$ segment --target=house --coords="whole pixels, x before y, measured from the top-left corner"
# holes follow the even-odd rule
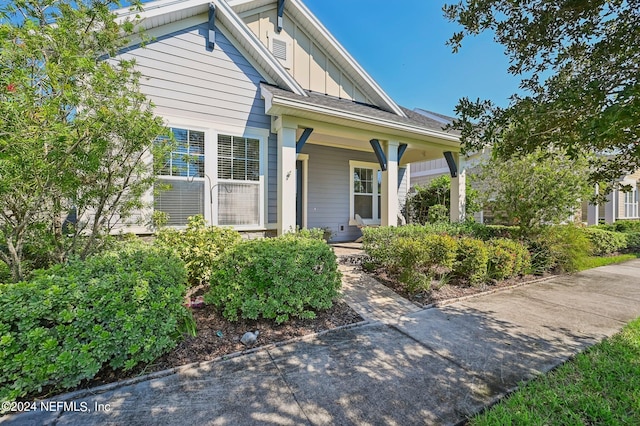
[[[134,41],[120,56],[135,60],[143,77],[141,89],[156,106],[155,112],[165,120],[179,143],[158,180],[171,188],[148,196],[153,209],[168,213],[171,226],[183,226],[190,215],[203,214],[208,223],[259,234],[287,232],[297,227],[330,229],[334,241],[356,240],[360,235],[355,218],[358,214],[366,224],[397,225],[400,208],[409,188],[407,166],[412,162],[443,158],[446,153],[455,169],[461,146],[457,135],[443,131],[441,122],[397,105],[326,29],[300,0],[162,0],[144,4],[144,12],[118,11],[120,19],[140,15],[142,27],[152,39],[143,47]],[[452,221],[464,218],[464,172],[457,174],[452,187]]]
[[[612,193],[608,195],[606,203],[596,205],[585,202],[582,208],[582,220],[587,222],[588,225],[594,225],[603,222],[610,224],[622,219],[640,219],[639,203],[640,169],[623,177],[614,186]],[[624,191],[622,186],[631,186],[631,191]],[[596,185],[595,191],[597,195],[598,189]]]

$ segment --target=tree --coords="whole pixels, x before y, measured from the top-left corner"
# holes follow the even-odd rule
[[[537,150],[534,153],[520,156],[505,161],[494,158],[481,168],[480,177],[481,197],[485,204],[489,203],[498,219],[519,227],[523,235],[529,235],[536,232],[542,225],[562,223],[574,217],[584,199],[589,195],[590,187],[587,181],[588,161],[584,160],[575,161],[560,153]]]
[[[443,175],[434,179],[424,186],[419,185],[415,187],[415,193],[410,196],[407,201],[407,206],[410,220],[415,223],[430,223],[449,220],[451,178],[447,175]],[[480,210],[480,206],[478,202],[478,191],[473,188],[470,184],[470,179],[467,178],[465,187],[466,199],[466,213],[467,217],[471,217],[474,213]]]
[[[84,258],[99,248],[105,235],[119,222],[126,221],[141,204],[141,196],[152,186],[154,173],[150,163],[161,161],[163,147],[153,143],[156,137],[167,132],[161,121],[153,116],[152,107],[139,90],[139,76],[133,61],[118,58],[117,53],[127,42],[126,36],[133,35],[133,21],[117,23],[111,9],[118,4],[114,1],[23,0],[10,3],[0,10],[0,233],[4,241],[0,245],[0,258],[10,266],[13,280],[22,280],[27,263],[63,262],[72,254]],[[64,221],[71,211],[78,221]]]
[[[534,152],[539,148],[562,149],[571,159],[586,158],[593,152],[600,155],[590,157],[589,179],[592,183],[611,182],[640,167],[640,88],[638,67],[640,57],[640,0],[524,0],[515,2],[510,0],[463,0],[456,4],[443,6],[444,15],[464,28],[449,40],[454,52],[458,52],[465,37],[487,31],[494,32],[496,42],[502,44],[511,62],[508,72],[523,77],[520,86],[525,95],[514,95],[508,107],[501,108],[486,100],[461,99],[455,109],[460,119],[451,126],[461,131],[465,149],[470,151],[491,145],[495,153],[503,159]]]

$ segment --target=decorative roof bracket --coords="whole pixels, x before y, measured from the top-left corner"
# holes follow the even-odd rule
[[[407,144],[399,144],[398,149],[398,163],[400,163],[401,159],[405,152],[408,146]]]
[[[312,128],[305,128],[302,134],[296,144],[296,153],[300,153],[304,145],[310,136],[314,129]]]
[[[386,171],[387,169],[387,159],[382,148],[378,139],[371,139],[370,142],[371,145],[377,158],[380,165],[382,171]]]
[[[208,47],[212,50],[215,46],[215,5],[212,3],[209,4],[208,21]]]
[[[277,32],[280,33],[283,27],[283,20],[284,6],[285,0],[278,0],[277,17]]]
[[[443,153],[448,165],[450,172],[452,178],[458,177],[457,176],[457,166],[454,158],[452,152],[448,151],[447,151]]]

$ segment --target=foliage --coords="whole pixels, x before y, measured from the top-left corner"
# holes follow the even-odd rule
[[[423,224],[430,223],[445,222],[449,221],[450,197],[451,179],[447,174],[434,179],[425,186],[414,186],[416,192],[407,199],[407,206],[410,222]],[[470,217],[476,212],[480,210],[480,206],[478,203],[478,192],[472,186],[468,177],[466,183],[466,214]]]
[[[331,308],[333,302],[339,295],[341,280],[335,255],[330,247],[322,241],[286,234],[276,238],[252,240],[240,242],[223,253],[219,261],[217,269],[212,273],[210,290],[205,296],[205,301],[220,308],[224,317],[234,322],[240,317],[248,319],[256,319],[261,316],[268,319],[275,319],[276,323],[286,322],[290,317],[315,318],[314,310]]]
[[[485,281],[487,274],[487,270],[489,258],[489,251],[486,244],[483,241],[467,237],[463,237],[458,240],[456,258],[453,268],[455,275],[464,279],[468,280],[469,284],[474,285],[478,285]]]
[[[456,52],[465,36],[492,32],[496,41],[503,45],[510,62],[509,73],[522,77],[522,95],[514,95],[508,108],[499,108],[489,101],[461,99],[455,110],[461,118],[452,127],[460,131],[465,150],[474,151],[485,146],[491,146],[495,154],[504,159],[548,149],[565,151],[571,160],[583,159],[592,153],[605,154],[600,157],[590,157],[589,179],[591,183],[613,182],[629,171],[640,169],[640,85],[636,67],[640,57],[640,0],[578,1],[528,0],[515,3],[509,0],[464,0],[444,7],[445,15],[462,26],[462,31],[453,35],[449,43]],[[601,187],[603,197],[608,192]]]
[[[312,229],[302,228],[304,229],[299,229],[294,233],[290,233],[290,236],[297,237],[305,239],[309,239],[326,240],[326,235],[327,231],[322,228],[310,228]]]
[[[528,241],[532,259],[532,267],[534,272],[540,274],[549,271],[555,270],[559,272],[575,272],[578,268],[578,264],[591,252],[592,248],[589,240],[581,228],[573,225],[564,225],[560,226],[549,226],[542,228],[540,232]]]
[[[640,251],[640,232],[632,232],[626,234],[627,246],[627,250],[632,252],[639,253]]]
[[[592,254],[597,255],[605,255],[614,253],[622,250],[627,247],[627,236],[623,233],[607,231],[595,228],[585,228],[584,231],[592,244]]]
[[[182,305],[185,292],[185,271],[181,261],[169,252],[140,244],[127,245],[82,261],[74,260],[65,265],[57,265],[47,270],[37,271],[31,281],[0,286],[0,401],[9,401],[48,389],[57,390],[76,387],[81,381],[91,379],[104,367],[129,370],[138,364],[150,362],[174,346],[181,335],[180,329],[193,321],[188,311]]]
[[[456,240],[448,235],[444,235],[424,233],[421,237],[401,237],[392,242],[392,250],[393,256],[387,263],[395,270],[400,270],[400,281],[404,283],[408,291],[412,293],[429,290],[431,281],[439,268],[441,274],[451,271],[456,254]]]
[[[162,228],[156,233],[154,242],[155,246],[170,248],[184,261],[187,269],[188,281],[191,286],[200,284],[209,280],[213,272],[217,267],[217,262],[223,253],[231,248],[241,240],[240,234],[233,229],[207,226],[202,215],[197,215],[188,218],[188,223],[185,231],[181,231],[171,228]]]
[[[165,131],[160,119],[154,117],[149,103],[139,90],[139,73],[135,70],[133,61],[116,57],[117,51],[127,44],[127,36],[134,35],[132,21],[115,22],[110,7],[119,4],[114,0],[94,1],[56,1],[36,0],[25,2],[4,2],[0,8],[0,152],[0,228],[4,237],[0,250],[0,258],[10,266],[14,282],[23,279],[29,258],[24,246],[31,244],[39,247],[47,262],[63,262],[73,255],[84,258],[102,247],[102,238],[119,223],[126,223],[142,205],[142,196],[151,186],[155,175],[151,166],[152,158],[161,162],[163,146],[154,146],[153,140]]]
[[[518,226],[523,235],[530,234],[543,225],[561,223],[574,216],[589,188],[585,179],[586,166],[584,162],[570,160],[570,158],[557,152],[548,152],[538,151],[534,153],[505,161],[494,160],[484,166],[480,174],[483,190],[483,199],[492,201],[496,216],[510,224]]]
[[[488,425],[540,425],[545,424],[568,425],[590,425],[601,424],[613,425],[638,424],[640,420],[640,396],[637,391],[640,386],[640,320],[636,319],[627,325],[622,332],[597,344],[556,369],[525,384],[518,390],[483,413],[470,420],[469,424],[473,426]]]
[[[520,242],[507,239],[495,239],[489,241],[487,245],[489,252],[489,256],[487,269],[489,278],[501,280],[525,274],[531,266],[530,255],[526,246]]]

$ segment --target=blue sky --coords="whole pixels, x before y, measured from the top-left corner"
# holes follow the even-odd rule
[[[494,42],[490,33],[464,40],[462,49],[455,55],[444,42],[460,27],[447,21],[441,10],[444,0],[302,0],[307,6],[343,46],[397,103],[412,109],[417,107],[453,116],[458,99],[462,97],[490,99],[501,106],[507,106],[509,96],[517,91],[519,80],[507,73],[508,61],[501,46]],[[448,0],[452,3],[458,0]]]

